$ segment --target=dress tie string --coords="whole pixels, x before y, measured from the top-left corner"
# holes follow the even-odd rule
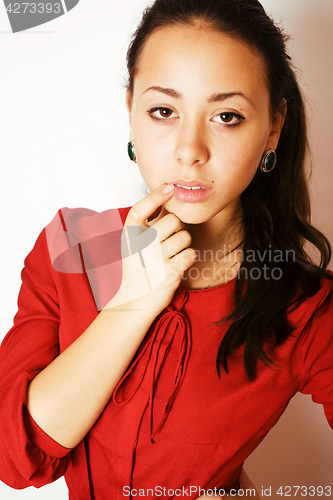
[[[133,477],[136,453],[140,430],[144,415],[148,410],[149,434],[151,443],[166,421],[184,379],[190,356],[192,343],[190,324],[187,317],[181,312],[189,296],[188,291],[181,288],[176,291],[172,302],[156,319],[152,327],[152,333],[146,344],[121,379],[115,389],[112,398],[115,404],[120,405],[128,402],[135,396],[146,377],[148,377],[149,389],[147,400],[141,415],[136,433],[132,451],[130,478],[129,485],[132,491]],[[162,414],[154,428],[153,414],[156,385],[175,338],[180,338],[179,356],[170,393],[163,408]],[[140,362],[144,370],[128,396],[122,399],[119,398],[119,393],[125,382],[130,378]]]

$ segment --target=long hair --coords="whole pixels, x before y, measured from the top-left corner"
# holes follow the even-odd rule
[[[228,329],[221,342],[217,355],[216,365],[219,376],[221,365],[228,374],[228,357],[244,344],[244,367],[250,380],[255,380],[258,360],[268,366],[275,364],[268,354],[274,347],[283,343],[292,335],[292,328],[288,321],[287,313],[319,290],[321,277],[333,278],[326,270],[331,257],[331,247],[326,237],[311,225],[310,200],[307,181],[306,160],[308,145],[305,106],[292,64],[286,50],[287,37],[266,13],[259,0],[156,0],[153,5],[145,10],[142,20],[132,38],[127,55],[127,64],[129,76],[127,89],[132,93],[140,54],[148,37],[156,30],[177,24],[184,25],[194,25],[200,23],[248,44],[260,54],[264,62],[270,95],[271,115],[281,111],[281,104],[287,101],[287,113],[277,149],[278,164],[270,174],[258,171],[250,184],[241,195],[243,210],[244,241],[242,266],[236,280],[235,293],[235,308],[231,314],[215,324],[228,323]],[[316,264],[307,253],[304,246],[307,241],[319,252],[320,263]],[[272,256],[279,252],[278,266]],[[251,251],[251,259],[246,257]]]

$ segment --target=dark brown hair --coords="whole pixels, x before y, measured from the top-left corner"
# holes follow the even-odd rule
[[[260,54],[265,64],[273,114],[279,111],[283,100],[287,100],[287,114],[277,149],[278,164],[272,173],[264,174],[259,169],[251,183],[242,194],[243,220],[245,235],[242,266],[236,281],[235,296],[235,308],[231,315],[216,324],[227,322],[229,327],[221,342],[217,356],[217,368],[219,375],[221,364],[228,374],[228,357],[244,344],[244,366],[250,380],[255,380],[258,360],[268,366],[274,364],[268,354],[274,347],[283,343],[293,334],[287,318],[287,308],[299,306],[305,299],[318,291],[321,277],[333,278],[326,270],[331,257],[331,249],[328,240],[310,224],[310,204],[305,163],[308,148],[305,109],[302,97],[286,46],[288,38],[266,13],[258,0],[156,0],[153,5],[145,10],[142,20],[133,36],[127,55],[127,64],[129,75],[128,88],[132,93],[140,54],[148,37],[156,30],[177,24],[190,25],[201,23],[248,44]],[[306,241],[319,251],[320,262],[316,265],[304,249]],[[280,252],[279,279],[271,273],[276,265],[270,257],[276,251]],[[245,258],[251,250],[252,259]]]

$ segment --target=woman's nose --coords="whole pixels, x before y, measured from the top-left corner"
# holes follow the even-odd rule
[[[188,125],[184,123],[178,132],[174,154],[175,160],[185,166],[204,164],[209,160],[209,150],[207,140],[205,134],[204,127],[197,121]]]

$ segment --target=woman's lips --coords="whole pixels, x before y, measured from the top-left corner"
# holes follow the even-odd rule
[[[205,200],[212,194],[213,190],[209,185],[200,181],[195,180],[191,181],[178,180],[173,183],[175,187],[174,195],[177,200],[182,202],[189,203],[196,203],[201,202]]]

